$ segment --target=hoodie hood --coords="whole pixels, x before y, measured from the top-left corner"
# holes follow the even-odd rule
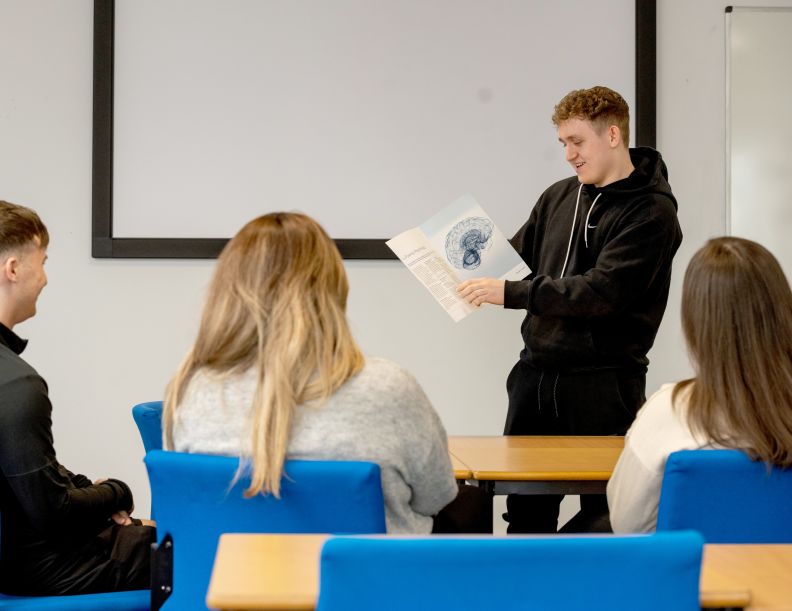
[[[668,182],[668,171],[660,153],[649,147],[630,148],[630,158],[635,169],[628,177],[600,188],[590,185],[584,185],[585,189],[592,200],[602,193],[602,200],[611,202],[623,199],[632,199],[637,196],[651,193],[665,196],[672,202],[674,209],[678,209],[678,205]]]

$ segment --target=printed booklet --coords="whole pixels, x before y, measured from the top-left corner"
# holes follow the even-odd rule
[[[462,282],[471,278],[488,277],[506,280],[523,280],[531,271],[502,233],[472,196],[464,195],[417,227],[406,231],[385,243],[426,288],[456,322],[478,309],[459,297],[455,289]]]

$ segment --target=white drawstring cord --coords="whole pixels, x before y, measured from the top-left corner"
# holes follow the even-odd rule
[[[571,248],[572,239],[573,239],[579,205],[580,197],[583,186],[582,182],[578,191],[576,201],[576,205],[574,213],[573,220],[564,264],[561,273],[560,278],[563,278],[566,269],[570,254]]]
[[[587,214],[585,223],[584,228],[584,240],[586,248],[588,248],[587,234],[589,227],[589,220],[592,212],[598,200],[602,193],[599,193],[594,200]]]
[[[556,394],[556,390],[558,382],[560,376],[560,372],[556,377],[553,388],[553,398],[556,418],[558,418],[559,417],[557,400]]]

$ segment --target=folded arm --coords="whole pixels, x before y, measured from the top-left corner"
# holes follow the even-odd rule
[[[109,479],[99,484],[92,484],[87,477],[73,474],[58,463],[53,445],[51,418],[51,406],[44,383],[40,378],[32,376],[15,380],[4,385],[0,401],[3,413],[0,435],[0,459],[2,471],[17,502],[34,527],[44,533],[64,529],[97,529],[109,520],[112,514],[119,511],[131,511],[134,505],[129,487],[119,480]]]

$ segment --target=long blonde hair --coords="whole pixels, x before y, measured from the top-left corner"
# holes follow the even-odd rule
[[[168,386],[164,404],[163,423],[166,447],[172,450],[174,420],[191,378],[201,368],[220,374],[240,373],[254,368],[258,374],[252,408],[251,483],[245,496],[268,493],[278,496],[295,406],[307,402],[325,400],[348,379],[363,368],[364,359],[351,334],[345,314],[348,291],[348,281],[341,258],[335,245],[318,223],[304,214],[279,212],[259,217],[246,224],[225,247],[218,260],[195,343]]]
[[[733,237],[724,237],[711,240],[693,256],[686,272],[682,298],[682,326],[697,377],[676,384],[672,396],[676,406],[684,390],[688,404],[688,421],[692,429],[723,446],[744,449],[754,458],[782,466],[792,466],[792,292],[780,265],[770,252],[755,242]]]

